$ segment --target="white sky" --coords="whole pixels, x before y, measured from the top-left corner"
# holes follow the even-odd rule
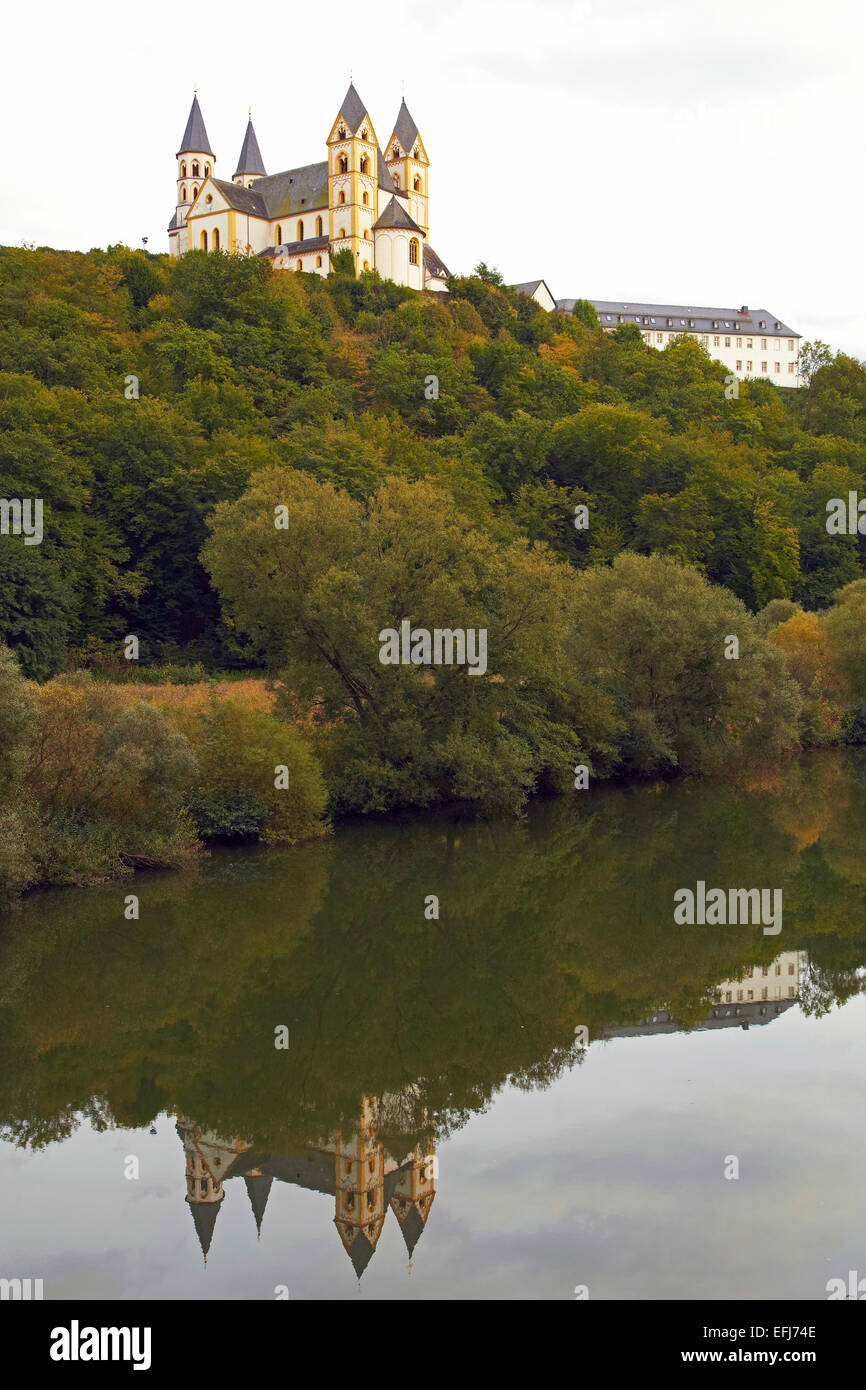
[[[461,272],[485,258],[512,282],[545,277],[554,295],[764,308],[802,332],[866,359],[866,278],[863,271],[866,10],[855,0],[763,0],[727,5],[714,0],[413,0],[380,7],[334,0],[319,5],[211,0],[206,4],[34,0],[4,10],[0,49],[0,241],[82,249],[119,242],[167,251],[166,227],[175,206],[175,158],[196,83],[219,177],[232,178],[250,106],[268,173],[318,160],[352,73],[381,143],[388,140],[403,88],[431,158],[431,243],[452,271]]]

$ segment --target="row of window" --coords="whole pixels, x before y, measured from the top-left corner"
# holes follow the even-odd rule
[[[717,348],[722,346],[722,335],[713,335],[713,346]],[[658,344],[662,344],[665,340],[665,333],[656,331],[655,339]],[[790,353],[795,351],[795,340],[790,338],[787,341],[787,349]],[[742,337],[736,337],[734,347],[742,349],[744,344]],[[746,338],[745,345],[747,350],[753,349],[754,343],[753,338]],[[761,350],[768,350],[768,338],[761,338],[760,343]],[[732,347],[732,340],[730,336],[724,336],[724,345],[727,349]],[[700,338],[702,344],[707,347],[709,343],[709,335],[703,334]],[[672,331],[667,336],[669,342],[682,335]],[[647,343],[652,343],[653,335],[651,332],[643,335]],[[774,338],[774,347],[778,341]],[[782,340],[778,340],[780,346]]]
[[[297,233],[295,240],[299,242],[305,240],[304,231],[304,220],[298,220],[296,229]],[[320,216],[316,218],[315,229],[315,236],[320,238],[323,234],[323,218]],[[275,231],[275,245],[279,246],[283,244],[283,234],[281,224],[278,224]]]
[[[796,998],[797,991],[795,986],[788,986],[788,998]],[[745,991],[745,997],[746,1001],[754,1001],[754,990],[750,989]],[[736,998],[738,1002],[744,1000],[744,991],[740,989],[736,991]],[[768,987],[764,987],[761,992],[761,999],[766,1000],[769,996]],[[729,990],[725,995],[725,1002],[733,1002],[732,998],[733,992]],[[776,986],[776,998],[782,997],[781,987]]]
[[[760,369],[761,373],[768,374],[768,361],[762,360]],[[789,361],[787,365],[788,374],[795,374],[795,362]],[[750,359],[745,362],[745,370],[748,374],[753,370],[753,363]],[[781,374],[781,363],[777,360],[774,364],[774,374]],[[739,372],[743,370],[743,361],[737,358],[735,370]]]
[[[190,177],[194,178],[201,178],[199,161],[192,162],[191,174]],[[183,179],[187,178],[187,166],[186,162],[182,162],[180,168],[180,177]],[[211,168],[209,164],[205,164],[204,169],[204,177],[210,176]]]

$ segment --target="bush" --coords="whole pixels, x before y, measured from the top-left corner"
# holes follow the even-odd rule
[[[171,728],[161,712],[146,704],[127,705],[117,688],[97,683],[86,672],[57,677],[39,690],[35,733],[23,784],[37,805],[43,833],[38,880],[48,883],[89,883],[127,872],[135,866],[189,864],[196,854],[197,840],[183,806],[196,773],[195,758],[185,738]]]
[[[188,804],[197,831],[204,839],[226,839],[260,837],[267,841],[291,844],[324,835],[325,788],[317,760],[292,724],[231,699],[213,697],[204,711],[172,706],[169,717],[188,737],[198,756],[198,782]],[[280,766],[288,768],[288,787],[282,790],[275,785],[275,769]]]

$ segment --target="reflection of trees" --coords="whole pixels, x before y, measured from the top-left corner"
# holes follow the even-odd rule
[[[138,880],[143,914],[136,924],[123,920],[121,889],[36,895],[4,920],[0,936],[0,1118],[20,1143],[44,1144],[67,1133],[82,1112],[95,1124],[143,1125],[163,1109],[195,1115],[198,1123],[285,1152],[354,1121],[362,1092],[401,1098],[400,1141],[446,1132],[483,1107],[504,1082],[543,1087],[578,1057],[573,1028],[585,1023],[593,1040],[610,1024],[634,1022],[666,1005],[684,1027],[703,1019],[715,985],[796,946],[808,950],[807,1007],[819,1013],[864,986],[855,972],[866,956],[858,830],[866,818],[866,759],[828,754],[789,761],[763,780],[645,785],[536,804],[526,821],[459,824],[440,816],[343,827],[332,842],[283,852],[215,857],[199,877],[162,876]],[[764,937],[757,928],[681,928],[673,923],[673,892],[702,878],[709,884],[783,887],[785,923],[780,937]],[[440,921],[423,918],[424,896],[435,891],[441,900]],[[290,1050],[274,1050],[274,1028],[289,1026]]]

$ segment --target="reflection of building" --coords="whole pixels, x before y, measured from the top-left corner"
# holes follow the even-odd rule
[[[769,965],[755,967],[736,980],[722,982],[717,988],[720,1000],[726,1003],[748,1003],[754,1000],[766,1001],[793,1000],[798,997],[801,977],[805,964],[805,953],[800,951],[788,951],[781,954]]]
[[[186,1151],[187,1198],[201,1247],[206,1260],[227,1179],[243,1176],[259,1234],[273,1179],[332,1195],[335,1201],[334,1223],[356,1272],[360,1278],[376,1248],[389,1206],[395,1214],[410,1257],[424,1228],[435,1195],[433,1141],[417,1145],[398,1162],[378,1140],[379,1101],[364,1096],[359,1121],[349,1135],[338,1134],[295,1155],[262,1155],[239,1137],[231,1141],[211,1133],[204,1133],[189,1120],[178,1119],[177,1130]]]
[[[756,966],[738,980],[722,982],[715,990],[719,998],[701,1022],[695,1025],[691,1032],[732,1027],[746,1028],[769,1023],[795,1005],[799,994],[800,979],[806,962],[805,952],[789,951],[781,954],[769,966]],[[659,1008],[636,1024],[608,1027],[601,1032],[602,1039],[641,1036],[658,1033],[675,1033],[684,1029],[669,1009]]]

